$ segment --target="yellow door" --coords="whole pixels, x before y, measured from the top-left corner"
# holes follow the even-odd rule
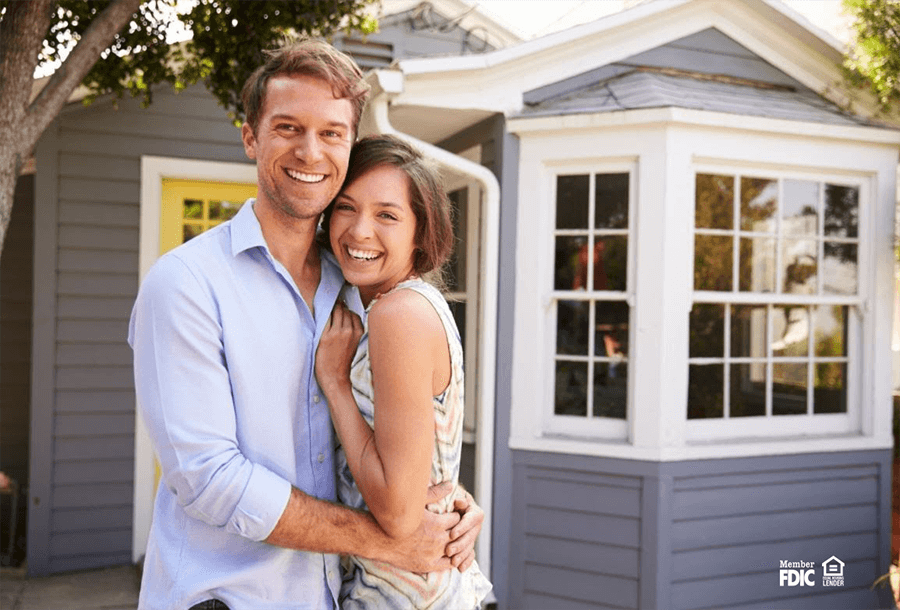
[[[257,188],[255,183],[226,183],[163,178],[162,183],[162,200],[160,226],[160,255],[208,229],[232,218],[240,207],[248,198],[256,196]]]
[[[208,229],[232,218],[247,199],[256,196],[257,188],[256,183],[229,183],[163,178],[160,226],[160,255],[177,246]],[[154,458],[155,468],[154,490],[158,487],[161,471],[158,461]]]

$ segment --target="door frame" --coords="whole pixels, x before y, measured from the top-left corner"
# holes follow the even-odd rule
[[[257,169],[255,164],[152,156],[141,156],[139,259],[139,282],[143,281],[146,274],[159,257],[160,245],[160,221],[163,178],[211,181],[257,183]],[[136,564],[145,556],[152,517],[155,494],[155,456],[146,428],[138,412],[136,398],[135,411],[135,449],[132,554],[132,559]]]

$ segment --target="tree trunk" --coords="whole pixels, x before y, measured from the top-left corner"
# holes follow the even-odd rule
[[[11,215],[15,188],[19,170],[32,151],[42,133],[53,120],[104,50],[112,43],[117,32],[127,24],[140,5],[142,0],[116,0],[94,19],[71,53],[36,97],[31,101],[33,76],[43,42],[48,32],[57,3],[53,0],[29,0],[6,3],[6,12],[0,20],[0,254],[2,250]]]

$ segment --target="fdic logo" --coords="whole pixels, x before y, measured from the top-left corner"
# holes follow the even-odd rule
[[[780,560],[779,585],[792,587],[797,586],[814,586],[815,562],[799,561],[792,561]]]
[[[815,586],[815,571],[816,563],[809,561],[791,561],[781,560],[779,564],[779,585],[783,587],[810,586]],[[822,586],[844,586],[843,570],[845,563],[833,555],[822,563],[823,571]]]

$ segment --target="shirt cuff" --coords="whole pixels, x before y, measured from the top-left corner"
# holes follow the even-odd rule
[[[291,493],[291,484],[287,481],[259,464],[254,464],[248,483],[236,508],[226,526],[226,531],[237,534],[254,541],[263,541],[271,534],[285,510]]]

